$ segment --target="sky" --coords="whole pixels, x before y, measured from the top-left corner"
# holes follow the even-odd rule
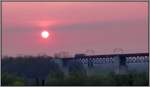
[[[2,54],[10,56],[25,55],[37,55],[41,54],[52,55],[59,52],[68,52],[69,54],[84,53],[88,54],[87,50],[92,50],[95,52],[91,53],[95,55],[108,54],[114,54],[114,49],[118,48],[119,49],[123,49],[123,53],[135,53],[148,52],[148,3],[144,2],[3,2],[2,7]],[[41,38],[41,32],[45,30],[49,31],[50,36],[46,39]]]

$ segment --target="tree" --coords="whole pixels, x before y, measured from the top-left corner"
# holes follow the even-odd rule
[[[87,79],[87,74],[85,69],[83,65],[80,61],[76,60],[74,60],[70,63],[69,67],[68,78],[66,79],[70,82],[67,82],[72,85],[83,85],[85,81],[86,77]]]
[[[56,58],[67,58],[71,57],[70,53],[65,51],[61,51],[63,52],[55,53],[54,56]]]
[[[58,65],[56,65],[55,68],[50,68],[47,80],[46,85],[62,85],[62,84],[64,80],[64,76],[65,78],[64,73]]]
[[[25,83],[24,79],[15,75],[2,72],[2,76],[1,79],[2,81],[1,82],[2,86],[21,86],[25,85]]]

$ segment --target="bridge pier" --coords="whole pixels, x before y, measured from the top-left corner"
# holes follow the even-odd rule
[[[114,55],[115,62],[114,60],[115,72],[117,74],[127,74],[128,72],[128,68],[126,62],[126,57],[125,56],[117,55],[115,57]]]

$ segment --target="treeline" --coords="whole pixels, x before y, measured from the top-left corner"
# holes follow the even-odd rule
[[[105,86],[109,85],[112,86],[121,85],[125,86],[132,85],[137,85],[144,86],[149,85],[149,76],[148,72],[139,73],[133,72],[123,75],[119,75],[112,72],[108,73],[101,73],[92,75],[88,75],[88,73],[81,63],[77,61],[72,62],[68,69],[63,68],[57,63],[56,63],[52,57],[44,56],[39,56],[35,57],[31,56],[25,56],[21,57],[15,57],[17,58],[12,57],[8,57],[2,58],[1,63],[2,68],[1,79],[1,83],[3,86],[10,85],[8,86],[15,85],[26,85],[24,86],[31,85],[48,85],[46,86],[53,85],[96,85]]]

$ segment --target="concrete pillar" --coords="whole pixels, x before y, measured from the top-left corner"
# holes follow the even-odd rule
[[[114,57],[114,61],[115,73],[118,74],[127,74],[128,68],[126,64],[126,57],[117,55],[115,56]]]
[[[119,72],[119,56],[114,56],[114,71],[117,75]]]
[[[93,68],[93,61],[90,57],[88,60],[88,67],[89,69]]]
[[[87,75],[89,76],[93,75],[94,72],[92,71],[94,70],[93,63],[93,59],[92,58],[88,58],[87,65],[88,69],[87,67]]]

